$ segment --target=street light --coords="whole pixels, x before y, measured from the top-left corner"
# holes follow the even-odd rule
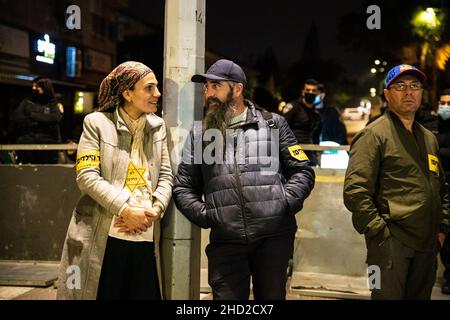
[[[443,26],[444,16],[441,10],[434,8],[426,8],[426,10],[421,10],[416,13],[411,21],[413,27],[413,31],[419,38],[423,39],[424,43],[422,49],[420,60],[421,67],[425,69],[427,55],[430,50],[434,51],[436,44],[440,39],[441,34],[443,30]]]
[[[413,33],[417,35],[423,42],[420,58],[420,65],[423,70],[428,65],[427,60],[427,56],[436,56],[436,50],[441,39],[441,35],[444,29],[445,23],[445,16],[442,10],[435,8],[426,8],[425,10],[421,10],[416,13],[411,21],[413,28]],[[430,95],[432,104],[435,105],[437,100],[437,65],[433,62],[431,63],[432,67],[431,86]]]
[[[419,23],[422,23],[426,25],[430,28],[436,28],[440,23],[436,16],[436,13],[433,8],[428,8],[424,11],[422,11],[418,14],[417,18],[419,21]]]

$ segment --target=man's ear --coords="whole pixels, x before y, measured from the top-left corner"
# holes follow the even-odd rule
[[[238,83],[234,86],[234,90],[235,96],[241,96],[239,95],[243,96],[244,90],[243,84],[242,83]]]
[[[386,99],[386,100],[388,103],[390,98],[389,95],[390,93],[388,89],[384,89],[384,95]]]

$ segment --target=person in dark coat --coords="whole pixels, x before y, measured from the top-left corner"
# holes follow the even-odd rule
[[[23,100],[13,115],[15,143],[20,144],[56,144],[61,143],[60,129],[59,125],[62,119],[62,113],[57,105],[54,90],[50,79],[38,77],[32,81],[32,87],[31,96]],[[58,151],[20,151],[18,154],[18,163],[51,164],[58,162]]]
[[[449,183],[450,179],[450,88],[442,91],[439,101],[438,114],[438,132],[437,137],[439,145],[439,152],[446,178],[447,184]],[[440,252],[440,257],[445,269],[443,274],[444,278],[444,282],[441,289],[443,294],[450,294],[450,240],[448,236],[448,229],[444,237],[440,237],[443,243]]]
[[[321,118],[322,123],[322,127],[320,141],[333,141],[342,145],[347,145],[347,133],[346,128],[344,124],[341,120],[340,115],[337,109],[324,103],[326,92],[325,86],[323,84],[319,84],[318,89],[319,93],[316,98],[315,107],[319,113]]]
[[[320,144],[320,136],[322,129],[322,123],[321,118],[315,107],[314,102],[319,92],[318,88],[319,84],[315,79],[307,79],[305,82],[300,94],[299,98],[288,103],[283,108],[282,113],[300,144]],[[318,160],[314,151],[305,151],[312,165],[318,165]]]
[[[285,299],[286,273],[289,258],[292,254],[295,234],[297,228],[295,214],[301,210],[314,185],[315,175],[295,137],[284,118],[278,115],[256,109],[252,101],[244,99],[243,94],[247,79],[241,67],[229,60],[219,60],[209,68],[206,74],[193,75],[192,81],[204,83],[205,106],[206,110],[203,122],[194,125],[187,140],[174,182],[173,196],[177,207],[191,222],[203,228],[211,228],[210,242],[206,249],[208,260],[208,279],[215,299],[234,299],[245,300],[249,297],[252,278],[254,299]]]

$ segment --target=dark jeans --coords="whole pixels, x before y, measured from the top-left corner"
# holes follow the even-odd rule
[[[288,261],[292,254],[295,232],[292,231],[285,234],[266,238],[257,241],[253,243],[245,244],[211,243],[207,246],[206,251],[208,258],[208,276],[209,284],[213,291],[213,299],[219,300],[229,299],[248,300],[250,292],[250,277],[252,277],[254,300],[265,300],[269,299],[280,300],[285,299],[286,275]]]
[[[120,300],[124,299],[147,300],[160,300],[161,298],[155,259],[153,242],[135,242],[122,240],[111,237],[108,237],[106,249],[101,272],[97,296],[97,300]]]
[[[435,246],[424,252],[416,251],[408,247],[392,236],[383,241],[367,240],[367,261],[368,265],[375,265],[380,267],[381,274],[380,289],[372,289],[372,300],[386,300],[413,299],[430,300],[433,286],[435,282],[437,265],[436,253],[437,247]]]

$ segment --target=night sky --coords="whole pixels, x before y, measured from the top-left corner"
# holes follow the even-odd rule
[[[343,15],[350,12],[365,12],[366,8],[363,5],[364,0],[345,1],[307,1],[277,0],[273,1],[249,0],[230,0],[224,1],[206,0],[206,48],[231,59],[235,59],[244,63],[250,63],[256,57],[261,56],[268,47],[272,47],[280,64],[287,66],[295,62],[300,58],[307,35],[313,22],[317,25],[320,53],[322,59],[334,59],[341,63],[346,73],[350,76],[356,76],[368,72],[372,57],[362,54],[357,54],[345,51],[343,47],[337,43],[338,23]],[[164,0],[145,1],[141,0],[131,0],[131,8],[137,16],[156,25],[163,27],[164,15]],[[364,24],[360,28],[367,28]]]
[[[291,64],[300,58],[306,37],[313,21],[317,27],[321,58],[326,59],[334,58],[343,63],[345,68],[351,71],[360,71],[362,67],[367,67],[363,63],[368,59],[345,51],[342,47],[337,44],[337,28],[340,17],[344,14],[356,10],[366,11],[357,1],[337,1],[333,2],[313,1],[293,1],[287,0],[265,1],[249,0],[245,1],[229,0],[225,6],[223,1],[207,1],[207,19],[206,32],[207,47],[218,52],[247,61],[250,56],[263,53],[268,46],[273,47],[279,62],[285,64]]]

